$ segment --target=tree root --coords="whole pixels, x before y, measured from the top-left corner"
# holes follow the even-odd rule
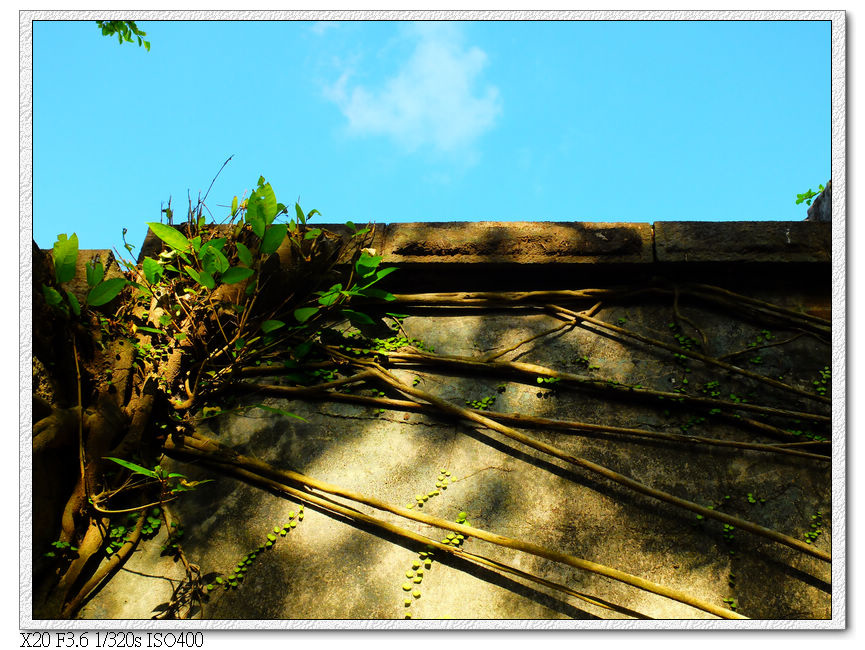
[[[746,411],[763,414],[826,423],[831,423],[831,416],[820,414],[776,408],[741,402],[733,402],[678,393],[639,388],[584,376],[556,371],[545,366],[513,361],[495,361],[487,362],[467,357],[428,354],[424,352],[378,353],[387,357],[389,365],[393,367],[422,365],[451,367],[455,369],[501,375],[519,375],[533,379],[539,376],[556,378],[568,383],[593,389],[630,397],[641,396],[667,399],[674,403],[686,403],[711,408]],[[348,362],[355,360],[346,358]]]
[[[702,362],[748,378],[802,397],[825,404],[832,404],[830,399],[784,383],[708,356],[669,344],[654,338],[646,336],[606,322],[583,313],[577,312],[555,305],[548,305],[549,310],[569,316],[574,320],[583,320],[600,327],[634,339]]]
[[[696,513],[706,518],[714,519],[771,540],[827,562],[831,561],[831,555],[790,536],[743,519],[714,510],[650,487],[631,478],[580,457],[574,456],[564,451],[523,434],[478,413],[452,404],[433,395],[402,383],[392,375],[379,366],[372,365],[377,375],[382,381],[403,393],[434,405],[444,412],[482,425],[537,450],[588,470],[642,494]]]
[[[798,451],[781,444],[766,444],[735,441],[678,434],[657,432],[641,429],[539,417],[493,411],[482,411],[485,416],[498,422],[510,423],[522,428],[552,429],[562,431],[613,434],[656,440],[665,440],[690,445],[706,445],[735,448],[753,451],[789,455],[823,461],[830,461],[831,457],[824,454]],[[289,399],[301,398],[366,405],[400,411],[407,411],[435,415],[441,413],[434,406],[412,401],[345,393],[328,390],[335,382],[308,387],[298,387],[240,382],[234,388],[245,393],[267,395]],[[356,380],[367,373],[354,374],[350,379]],[[473,412],[482,413],[476,409],[468,409]]]
[[[612,568],[566,554],[550,550],[535,544],[503,536],[392,505],[364,495],[343,489],[289,470],[278,470],[261,461],[240,454],[202,436],[184,436],[181,443],[170,439],[166,444],[166,450],[191,455],[201,460],[219,464],[231,473],[327,510],[399,535],[410,540],[436,547],[458,556],[465,555],[461,551],[376,518],[348,509],[305,492],[289,487],[286,482],[329,493],[416,521],[547,559],[606,577],[671,599],[727,619],[741,619],[747,617],[698,599],[678,590],[672,589]]]
[[[113,574],[120,569],[131,555],[140,540],[145,514],[141,514],[136,523],[135,527],[121,548],[114,553],[107,562],[103,563],[99,568],[80,589],[75,596],[68,600],[61,610],[61,617],[65,619],[73,618],[81,607],[103,583],[110,579]]]

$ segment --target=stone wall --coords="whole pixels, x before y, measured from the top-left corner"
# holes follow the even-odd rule
[[[831,549],[831,499],[828,406],[815,397],[830,363],[831,348],[819,319],[831,319],[830,224],[793,222],[611,224],[607,223],[396,223],[380,228],[372,246],[401,269],[387,278],[400,301],[381,311],[402,314],[399,325],[383,316],[384,329],[367,333],[378,340],[404,336],[438,356],[530,363],[480,371],[454,365],[393,368],[398,378],[452,404],[547,419],[533,424],[510,421],[519,431],[565,455],[554,456],[494,431],[408,405],[403,394],[380,386],[390,405],[292,399],[266,387],[233,403],[248,409],[202,421],[200,431],[242,453],[393,504],[453,521],[464,511],[471,526],[602,564],[685,592],[755,619],[831,618],[831,563],[641,494],[565,458],[585,459],[659,490],[785,533],[825,553]],[[470,538],[461,547],[593,598],[593,602],[440,551],[425,571],[421,548],[307,505],[304,519],[281,536],[301,504],[223,476],[172,505],[185,527],[184,551],[205,572],[227,573],[271,533],[277,540],[250,565],[237,589],[214,589],[203,616],[213,619],[405,619],[531,619],[714,618],[711,614],[593,573]],[[171,595],[171,583],[151,576],[181,577],[179,565],[160,555],[156,539],[144,545],[127,566],[81,611],[82,618],[146,619]],[[483,309],[467,294],[435,308],[413,294],[435,292],[579,290],[599,289],[598,299],[564,301],[562,294],[549,294],[549,303],[580,312],[600,301],[591,318],[549,333],[565,322],[549,307],[513,304]],[[792,393],[720,366],[677,355],[693,351],[813,395]],[[444,536],[426,525],[352,502],[351,506],[423,535]],[[170,459],[171,468],[198,480],[213,476],[195,464]],[[582,380],[547,383],[532,367],[567,373]],[[276,372],[254,379],[259,385],[291,386]],[[719,410],[684,397],[720,399],[727,405]],[[766,302],[790,311],[792,321],[764,307]],[[798,413],[779,416],[760,407]],[[728,291],[746,298],[729,303]],[[603,293],[623,286],[632,293]],[[378,388],[357,394],[376,398]]]

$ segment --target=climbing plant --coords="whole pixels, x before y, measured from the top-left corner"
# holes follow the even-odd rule
[[[395,269],[381,267],[382,257],[366,245],[373,231],[347,222],[345,238],[309,224],[318,211],[278,203],[271,184],[259,177],[256,188],[242,202],[235,197],[225,223],[213,226],[205,224],[202,204],[189,211],[187,222],[179,226],[154,221],[147,224],[161,246],[138,264],[121,260],[124,271],[108,277],[105,263],[94,259],[84,264],[84,278],[78,278],[78,236],[60,234],[48,258],[35,251],[39,291],[34,308],[52,328],[36,328],[35,354],[53,368],[54,384],[63,382],[62,372],[73,368],[74,397],[35,424],[35,451],[64,444],[78,449],[79,478],[58,515],[60,544],[79,540],[76,557],[53,558],[52,574],[60,579],[45,596],[48,612],[70,615],[83,598],[80,572],[105,542],[101,530],[113,516],[138,511],[146,525],[147,508],[164,507],[184,491],[198,487],[180,473],[164,473],[158,465],[165,436],[190,434],[196,422],[223,412],[224,394],[246,368],[277,364],[289,371],[322,354],[321,334],[342,322],[361,327],[375,323],[359,301],[388,302],[394,296],[375,286]],[[81,301],[73,290],[73,282],[83,280],[89,288]],[[122,556],[123,545],[114,543],[115,557]]]

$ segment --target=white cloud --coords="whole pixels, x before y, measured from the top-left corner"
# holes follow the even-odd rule
[[[390,136],[407,149],[412,150],[427,146],[441,152],[468,151],[481,134],[492,128],[502,108],[497,87],[488,84],[481,88],[479,77],[487,62],[487,55],[477,47],[464,48],[455,26],[445,23],[420,23],[410,27],[409,32],[415,41],[414,50],[397,71],[378,88],[350,84],[351,70],[344,71],[337,82],[325,90],[325,96],[337,104],[347,119],[349,132],[358,135],[379,135]]]
[[[320,36],[333,29],[337,27],[338,23],[335,21],[315,21],[310,25],[309,30],[316,35]]]

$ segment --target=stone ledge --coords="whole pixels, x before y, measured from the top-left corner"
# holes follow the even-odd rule
[[[494,266],[511,265],[541,267],[552,265],[620,265],[662,263],[829,263],[831,259],[831,224],[805,221],[747,222],[701,222],[607,223],[557,222],[437,222],[378,224],[372,246],[383,256],[386,263],[407,266],[423,265],[431,269],[459,265],[479,265]],[[162,243],[148,230],[140,255],[157,255]],[[349,233],[343,224],[313,224],[344,236]]]
[[[831,224],[800,221],[742,222],[654,222],[655,256],[658,262],[747,262],[766,263],[831,262]]]
[[[388,263],[450,264],[455,263],[520,264],[646,263],[652,262],[652,229],[650,224],[626,223],[531,222],[453,222],[449,223],[417,223],[391,224],[386,227],[383,253]]]

